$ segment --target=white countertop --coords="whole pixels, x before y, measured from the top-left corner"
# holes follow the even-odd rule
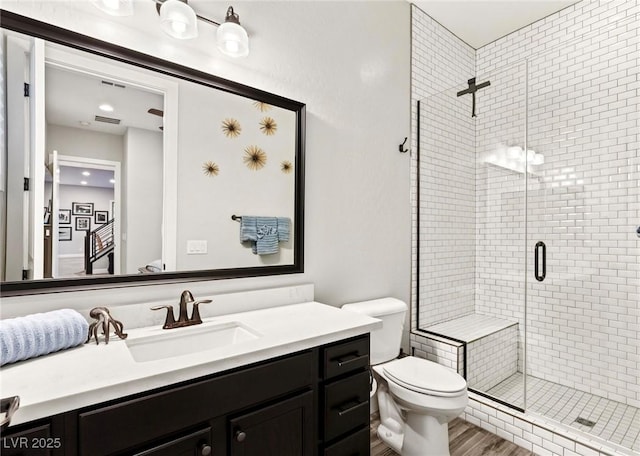
[[[303,303],[226,315],[203,319],[204,323],[240,321],[261,335],[255,340],[198,351],[187,355],[145,362],[135,362],[124,340],[112,334],[108,346],[102,340],[98,346],[93,342],[71,349],[5,366],[0,369],[1,397],[20,395],[20,407],[11,421],[13,425],[64,412],[183,381],[219,372],[369,332],[381,326],[380,320],[316,302]],[[131,340],[165,331],[180,331],[180,329],[164,330],[156,326],[127,331]]]

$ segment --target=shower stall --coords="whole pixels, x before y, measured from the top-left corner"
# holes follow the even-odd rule
[[[549,419],[626,449],[640,452],[639,324],[640,300],[640,157],[638,138],[638,57],[605,61],[594,57],[606,44],[634,40],[637,53],[638,35],[634,16],[485,74],[477,74],[474,81],[460,80],[449,89],[422,99],[418,104],[416,295],[415,333],[449,344],[460,354],[456,368],[466,377],[470,390],[513,408]]]

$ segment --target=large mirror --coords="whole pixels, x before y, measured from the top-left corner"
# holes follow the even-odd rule
[[[304,104],[119,47],[2,10],[3,69],[6,128],[2,127],[0,174],[1,187],[0,266],[2,296],[47,292],[57,289],[86,289],[108,286],[136,285],[140,282],[231,278],[303,272]]]

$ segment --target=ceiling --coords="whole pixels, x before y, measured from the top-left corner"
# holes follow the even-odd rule
[[[485,46],[493,41],[558,11],[578,2],[578,0],[495,0],[491,1],[481,0],[412,0],[414,4],[462,40],[475,49]]]
[[[50,124],[85,129],[112,134],[123,135],[128,127],[133,127],[157,132],[162,125],[162,117],[146,112],[151,108],[162,110],[164,104],[162,95],[100,77],[77,71],[71,71],[47,64],[45,76],[45,108],[46,122]],[[96,115],[120,120],[119,125],[96,121]],[[106,102],[114,108],[112,112],[101,111],[98,106]]]

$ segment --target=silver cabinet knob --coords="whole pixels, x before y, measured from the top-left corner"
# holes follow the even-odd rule
[[[246,433],[240,430],[237,430],[235,433],[235,438],[236,442],[243,442],[246,438]]]
[[[205,443],[204,443],[199,446],[199,455],[202,456],[210,456],[212,453],[212,447],[209,445]]]

